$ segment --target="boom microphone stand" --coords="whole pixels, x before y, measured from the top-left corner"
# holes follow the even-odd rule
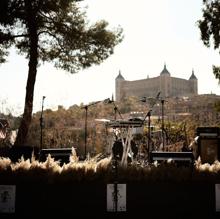
[[[109,104],[112,103],[114,107],[114,118],[116,121],[117,117],[117,111],[119,115],[122,120],[123,118],[121,114],[121,113],[116,105],[114,100],[109,99],[111,98],[106,98],[108,99],[104,100],[104,104],[105,103]]]
[[[151,97],[147,98],[148,97],[143,97],[139,100],[142,102],[149,102],[150,108],[151,108],[146,115],[142,123],[143,125],[144,123],[144,122],[148,116],[148,152],[147,150],[148,156],[148,160],[150,160],[150,154],[151,138],[151,117],[150,119],[151,115],[152,109],[156,103],[159,99],[159,97],[161,93],[160,91],[159,91],[156,96],[155,98]]]
[[[113,194],[114,208],[114,212],[118,212],[118,158],[116,154],[114,154],[113,158],[112,162],[113,160],[112,168],[113,166],[114,176],[114,189]],[[111,104],[112,103],[114,107],[114,118],[116,122],[117,116],[117,112],[122,120],[123,120],[123,118],[121,114],[121,113],[116,105],[114,99],[113,101],[113,97],[112,100],[109,98],[105,100],[104,103],[109,104]]]
[[[161,103],[161,113],[162,121],[161,125],[162,135],[162,149],[164,152],[165,144],[165,137],[164,122],[164,103],[167,102],[169,102],[162,98],[159,98],[159,100]]]
[[[164,128],[164,104],[165,100],[163,99],[161,99],[161,103],[162,107],[161,109],[162,113],[161,111],[162,115],[162,128],[161,126],[162,132],[162,149],[164,152],[165,143]]]
[[[153,110],[149,110],[142,122],[142,124],[143,126],[144,122],[148,116],[148,152],[147,150],[148,156],[148,161],[149,159],[150,153],[151,139],[151,117],[150,119],[151,115],[151,111]]]
[[[161,92],[159,91],[155,98],[150,98],[142,97],[140,100],[140,101],[145,102],[147,102],[147,100],[150,102],[151,108],[158,102],[160,101],[161,103],[162,124],[161,123],[162,137],[162,149],[164,152],[165,143],[165,139],[164,124],[164,103],[167,102],[166,100],[160,97]],[[144,120],[146,119],[147,115],[146,116]],[[150,111],[149,112],[150,114]],[[149,118],[150,120],[150,117]]]
[[[42,150],[43,142],[43,130],[44,126],[43,115],[44,101],[44,99],[47,97],[43,96],[42,99],[42,107],[40,121],[40,150]]]
[[[81,108],[84,108],[85,110],[85,128],[84,143],[84,159],[86,159],[87,149],[87,123],[88,113],[88,109],[89,107],[99,103],[102,101],[97,101],[95,102],[94,102],[90,104],[86,105]]]

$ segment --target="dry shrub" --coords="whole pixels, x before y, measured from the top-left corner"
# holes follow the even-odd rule
[[[10,168],[11,168],[11,160],[9,158],[1,157],[0,158],[0,171],[6,170]]]
[[[70,162],[61,166],[59,161],[57,161],[49,155],[45,162],[39,162],[33,155],[31,159],[26,160],[22,157],[17,163],[12,163],[9,158],[0,157],[0,182],[3,182],[4,173],[7,172],[12,175],[11,179],[17,182],[45,182],[49,183],[60,182],[86,182],[90,181],[99,182],[108,182],[114,180],[115,174],[115,170],[113,167],[113,162],[111,157],[102,158],[98,155],[92,158],[88,156],[86,160],[79,161],[74,148],[70,157]],[[178,166],[171,160],[167,162],[149,164],[136,162],[132,163],[129,163],[127,167],[121,166],[119,161],[118,164],[118,171],[117,176],[119,182],[125,182],[144,181],[142,182],[174,181],[178,182],[196,180],[209,180],[211,181],[220,179],[220,162],[216,161],[212,164],[204,163],[206,164],[201,163],[201,159],[195,161],[194,166]]]
[[[72,147],[72,153],[71,153],[69,161],[73,163],[74,162],[78,162],[79,161],[79,157],[77,157],[77,155],[76,151],[74,147]]]
[[[220,162],[217,160],[215,161],[211,164],[207,163],[203,163],[201,162],[201,158],[199,157],[195,162],[195,166],[198,171],[201,172],[219,173],[220,171]]]
[[[29,170],[31,166],[31,164],[30,159],[25,160],[23,156],[22,156],[20,160],[19,158],[19,161],[15,163],[12,163],[11,165],[12,171],[25,170]]]
[[[101,170],[107,170],[108,169],[111,162],[111,158],[109,155],[109,157],[101,159],[101,160],[97,162],[96,167],[96,171]]]
[[[55,159],[51,157],[51,155],[49,154],[45,162],[44,161],[42,165],[44,169],[49,170],[52,172],[57,173],[61,173],[62,171],[62,166],[61,168],[60,163],[59,161],[55,161]]]

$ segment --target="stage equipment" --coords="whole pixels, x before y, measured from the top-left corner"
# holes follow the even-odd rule
[[[43,149],[40,151],[39,160],[42,162],[46,161],[47,158],[50,153],[51,157],[55,159],[55,161],[59,161],[61,165],[65,163],[69,163],[71,154],[72,154],[72,148],[52,148],[48,149]]]
[[[105,102],[103,103],[110,104],[112,103],[114,107],[114,118],[116,121],[117,117],[117,112],[122,120],[123,120],[122,114],[121,113],[116,105],[114,99],[113,101],[113,97],[112,100],[109,98],[103,101]]]
[[[113,127],[111,128],[117,129],[117,139],[121,139],[123,148],[123,152],[122,156],[121,163],[123,166],[127,166],[127,159],[129,153],[131,157],[131,161],[133,161],[133,154],[131,146],[132,135],[133,131],[132,133],[133,128],[144,126],[142,120],[136,121],[118,120],[107,123],[108,127]]]
[[[163,161],[166,161],[171,160],[179,166],[183,165],[186,166],[192,166],[194,162],[194,156],[192,152],[176,152],[152,151],[150,154],[150,160],[151,162],[158,161],[159,163]]]
[[[162,148],[164,152],[165,140],[164,124],[164,103],[169,101],[167,101],[161,97],[160,96],[161,92],[159,91],[155,98],[151,97],[143,97],[139,100],[142,102],[148,102],[150,106],[151,110],[153,108],[156,103],[160,102],[161,104],[162,124],[161,123],[162,137]],[[150,117],[149,118],[150,120]]]
[[[198,150],[197,157],[200,156],[202,163],[212,163],[216,160],[220,160],[220,128],[218,127],[198,127],[196,130],[196,134],[198,137]]]
[[[86,159],[87,151],[87,124],[88,112],[88,108],[91,106],[95,105],[99,103],[106,103],[104,104],[110,103],[111,99],[110,101],[110,98],[106,98],[108,99],[105,99],[101,101],[99,101],[93,102],[89,104],[82,107],[81,108],[85,109],[85,128],[84,143],[84,159]]]

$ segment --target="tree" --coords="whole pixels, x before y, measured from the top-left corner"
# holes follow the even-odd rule
[[[203,0],[203,3],[204,7],[202,11],[203,12],[202,19],[198,21],[198,25],[200,30],[201,36],[201,38],[205,46],[210,47],[210,44],[213,40],[214,49],[219,49],[220,45],[220,1],[218,0]],[[220,83],[220,67],[218,66],[213,66],[213,72],[215,76],[219,81]]]
[[[107,30],[108,22],[101,20],[92,25],[89,25],[86,16],[85,11],[80,10],[80,0],[2,0],[0,2],[0,62],[4,62],[8,52],[8,48],[14,45],[18,50],[20,54],[25,55],[29,62],[28,75],[26,87],[26,93],[24,111],[15,144],[20,145],[25,144],[32,115],[34,91],[34,87],[37,73],[37,68],[41,61],[53,62],[57,68],[63,69],[72,73],[75,73],[82,69],[87,68],[94,64],[99,64],[113,53],[115,46],[122,41],[122,29],[111,30]]]

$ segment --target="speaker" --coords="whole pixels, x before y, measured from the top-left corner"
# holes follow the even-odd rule
[[[198,155],[200,156],[202,164],[203,163],[212,163],[216,160],[220,160],[220,141],[218,137],[199,137],[198,142]]]
[[[178,166],[192,166],[192,165],[194,162],[194,156],[192,152],[173,152],[155,151],[151,151],[150,156],[150,162],[159,161],[157,162],[162,162],[170,160],[170,159],[174,161],[177,165]]]
[[[53,159],[54,157],[54,160],[59,161],[61,165],[65,163],[69,163],[69,159],[71,154],[72,154],[72,148],[50,148],[48,149],[43,149],[40,151],[39,160],[42,162],[46,161],[48,155],[50,154]]]
[[[196,131],[196,135],[198,136],[205,137],[216,137],[220,135],[220,131],[219,127],[197,127]]]

